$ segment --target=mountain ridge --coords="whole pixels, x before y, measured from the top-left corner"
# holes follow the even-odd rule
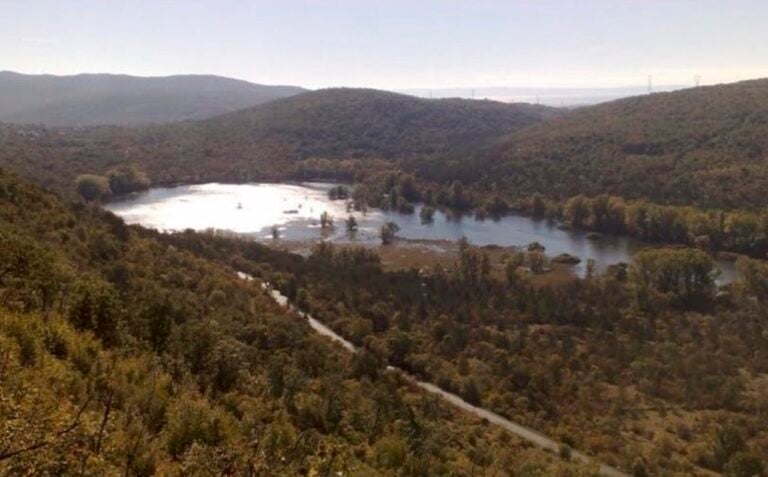
[[[177,75],[158,77],[86,73],[72,76],[30,75],[3,70],[0,74],[0,121],[25,124],[41,124],[53,127],[112,125],[145,125],[206,118],[306,91],[300,87],[279,85],[262,85],[215,75]]]

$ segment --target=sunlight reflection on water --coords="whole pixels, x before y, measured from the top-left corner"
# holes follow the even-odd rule
[[[280,183],[234,184],[209,183],[168,188],[155,188],[106,205],[105,208],[122,217],[126,222],[166,231],[220,229],[264,239],[271,239],[271,227],[278,226],[282,240],[328,240],[337,242],[378,243],[378,230],[383,223],[390,221],[400,225],[399,237],[410,239],[455,241],[465,236],[475,245],[524,246],[534,241],[542,243],[550,256],[566,253],[580,257],[583,262],[575,268],[577,273],[584,274],[586,259],[594,259],[599,269],[621,262],[628,262],[632,254],[643,245],[632,238],[607,236],[597,240],[588,239],[586,232],[560,230],[557,223],[518,215],[509,215],[497,220],[479,221],[470,216],[458,218],[437,212],[432,223],[423,224],[418,214],[408,214],[372,209],[366,213],[352,212],[359,224],[359,231],[351,238],[345,231],[344,220],[349,214],[346,201],[328,199],[328,191],[336,184],[322,183]],[[324,211],[335,217],[336,227],[332,232],[320,231],[319,218]],[[721,282],[732,281],[736,275],[732,263],[718,262],[722,272]]]

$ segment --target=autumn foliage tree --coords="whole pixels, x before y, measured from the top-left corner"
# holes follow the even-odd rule
[[[640,308],[648,310],[653,309],[661,302],[685,309],[706,309],[714,299],[716,273],[712,259],[708,254],[696,249],[649,249],[637,253],[633,258],[629,274],[636,302]]]

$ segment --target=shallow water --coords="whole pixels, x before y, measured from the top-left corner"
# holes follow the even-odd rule
[[[634,252],[643,247],[642,243],[627,237],[604,236],[598,240],[587,239],[587,232],[561,230],[555,222],[511,214],[500,219],[479,221],[470,216],[457,218],[436,211],[433,222],[423,225],[418,213],[408,214],[372,209],[365,213],[348,211],[346,201],[328,199],[328,191],[335,184],[321,183],[290,184],[286,183],[230,184],[209,183],[168,188],[155,188],[106,205],[107,209],[122,217],[127,222],[166,231],[220,229],[248,235],[260,240],[271,240],[273,226],[278,226],[282,240],[308,240],[323,239],[336,242],[379,243],[378,230],[384,222],[396,222],[400,227],[399,238],[455,241],[465,236],[474,245],[525,246],[535,240],[545,246],[547,254],[551,256],[567,253],[582,258],[582,263],[574,268],[577,273],[584,274],[587,259],[595,259],[598,270],[620,262],[628,262]],[[325,211],[335,218],[336,228],[331,232],[320,230],[319,217]],[[733,263],[719,262],[722,282],[732,281],[736,276]],[[344,219],[353,214],[359,223],[359,231],[351,237],[345,230]]]

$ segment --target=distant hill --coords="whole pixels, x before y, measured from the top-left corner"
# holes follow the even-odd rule
[[[464,163],[451,173],[485,184],[494,182],[516,196],[538,192],[558,198],[584,193],[591,195],[606,193],[661,202],[716,207],[768,206],[768,92],[768,79],[635,97],[577,110],[514,133],[492,148]]]
[[[592,196],[603,193],[664,203],[723,208],[768,207],[768,88],[768,79],[745,82],[640,96],[570,111],[527,104],[509,104],[483,100],[427,99],[367,89],[331,89],[308,92],[203,120],[135,128],[117,127],[66,129],[6,125],[0,128],[0,163],[59,190],[70,190],[75,177],[83,173],[101,173],[124,162],[140,165],[155,182],[172,182],[273,180],[296,177],[297,167],[307,159],[321,159],[332,165],[372,158],[411,171],[425,179],[443,182],[457,179],[480,191],[495,190],[511,198],[540,193],[559,200],[582,193]]]
[[[198,123],[194,126],[210,141],[240,147],[253,140],[278,141],[291,146],[300,156],[350,156],[373,155],[388,158],[407,155],[430,155],[465,148],[470,148],[556,115],[558,111],[552,108],[527,104],[506,104],[492,101],[456,99],[427,100],[390,92],[368,89],[337,88],[306,93],[269,104],[232,113]]]
[[[400,92],[421,97],[448,98],[485,98],[498,101],[511,102],[525,102],[544,105],[569,108],[593,105],[628,97],[642,95],[647,93],[647,86],[613,87],[479,87],[424,89],[408,89]],[[653,89],[658,92],[667,92],[685,88],[685,86],[677,85],[656,85]]]
[[[379,159],[394,162],[410,158],[435,158],[448,154],[471,153],[505,135],[558,114],[559,110],[542,106],[466,100],[428,100],[382,91],[358,89],[330,89],[304,93],[255,107],[200,121],[139,128],[115,128],[65,129],[5,127],[0,129],[0,162],[49,185],[70,188],[75,175],[86,172],[100,173],[116,164],[131,162],[142,166],[156,182],[214,180],[237,181],[286,178],[295,172],[297,161],[314,158],[337,160]]]
[[[291,86],[267,86],[217,76],[191,75],[160,77],[142,77],[101,74],[84,74],[73,76],[27,75],[10,72],[0,72],[0,121],[25,124],[40,124],[54,126],[137,125],[201,119],[256,105],[302,92],[302,88]]]

